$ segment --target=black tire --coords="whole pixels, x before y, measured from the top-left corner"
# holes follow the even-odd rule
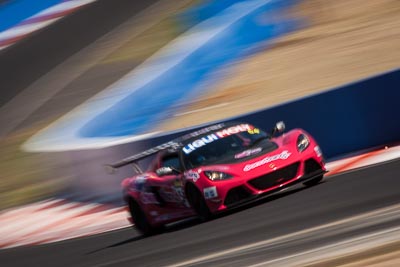
[[[189,203],[196,213],[201,220],[204,221],[210,220],[213,216],[213,215],[209,209],[204,198],[199,190],[194,185],[190,184],[188,184],[186,188],[186,195],[189,202]]]
[[[322,175],[320,176],[319,176],[313,179],[303,183],[305,186],[309,187],[314,186],[321,182],[322,178],[323,180],[323,175]]]
[[[146,236],[155,234],[156,233],[160,230],[160,228],[152,226],[149,222],[144,212],[136,201],[132,199],[129,199],[128,204],[130,213],[133,219],[134,225],[134,226],[141,234]]]

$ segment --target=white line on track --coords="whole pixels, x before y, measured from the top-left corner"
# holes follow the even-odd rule
[[[398,241],[400,236],[400,227],[394,227],[355,238],[344,240],[344,241],[313,249],[272,260],[262,262],[247,266],[250,267],[273,266],[301,266],[316,263],[320,261],[353,254],[364,251],[370,248],[393,242]]]
[[[58,13],[63,11],[73,9],[96,1],[98,0],[75,0],[71,1],[63,2],[61,3],[44,10],[37,14],[30,18],[36,18],[41,16],[45,16]]]
[[[47,26],[59,19],[60,18],[54,18],[54,19],[38,22],[19,26],[15,28],[1,32],[0,33],[0,42],[5,40],[8,39],[15,38],[19,36],[25,35],[32,32]]]
[[[279,258],[262,262],[248,266],[248,267],[275,266],[302,266],[311,264],[315,264],[320,261],[324,261],[335,258],[349,255],[364,251],[373,247],[379,246],[398,241],[400,237],[400,226],[387,229],[371,233],[356,238],[348,239],[321,247]]]
[[[314,232],[328,229],[334,227],[339,226],[343,227],[350,223],[358,222],[362,222],[366,220],[371,220],[372,218],[386,216],[391,215],[395,212],[397,216],[400,216],[400,204],[396,204],[391,206],[379,209],[369,212],[332,222],[327,224],[321,225],[303,230],[288,234],[284,235],[278,237],[249,244],[240,246],[233,248],[209,254],[208,255],[195,258],[189,260],[167,266],[172,267],[176,267],[197,264],[240,252],[246,250],[250,250],[263,247],[277,243],[291,240],[297,237],[310,234]]]

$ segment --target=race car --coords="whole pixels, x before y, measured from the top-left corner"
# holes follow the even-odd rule
[[[122,183],[124,198],[129,208],[131,221],[142,234],[147,235],[157,232],[165,225],[192,216],[197,216],[203,220],[208,220],[214,215],[249,202],[271,193],[276,192],[296,183],[302,183],[306,186],[313,186],[320,182],[326,172],[323,156],[320,148],[310,134],[300,129],[294,129],[284,134],[285,126],[283,122],[278,122],[272,130],[268,133],[248,123],[239,123],[231,122],[216,124],[190,133],[169,142],[147,150],[109,165],[113,170],[132,163],[137,174],[132,177],[124,179]],[[152,156],[153,159],[144,173],[137,162]]]

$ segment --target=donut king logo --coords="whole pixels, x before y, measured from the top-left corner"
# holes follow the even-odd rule
[[[291,153],[286,150],[284,150],[279,154],[271,156],[266,157],[259,161],[249,164],[246,165],[243,170],[244,171],[246,172],[261,166],[274,161],[281,159],[285,160],[290,157]]]
[[[256,133],[252,130],[256,129],[254,127],[248,124],[241,124],[239,125],[233,126],[213,133],[196,140],[191,143],[188,144],[182,149],[185,154],[189,154],[198,148],[199,148],[207,144],[219,139],[235,134],[242,132],[251,132]],[[258,128],[257,131],[259,132]]]

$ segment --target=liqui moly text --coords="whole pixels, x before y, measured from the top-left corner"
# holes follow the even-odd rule
[[[254,127],[248,124],[241,124],[239,125],[233,126],[213,133],[196,140],[191,143],[187,144],[184,148],[183,146],[183,151],[185,154],[189,154],[193,151],[205,145],[221,138],[222,138],[241,132],[249,131],[253,129],[254,129]]]

